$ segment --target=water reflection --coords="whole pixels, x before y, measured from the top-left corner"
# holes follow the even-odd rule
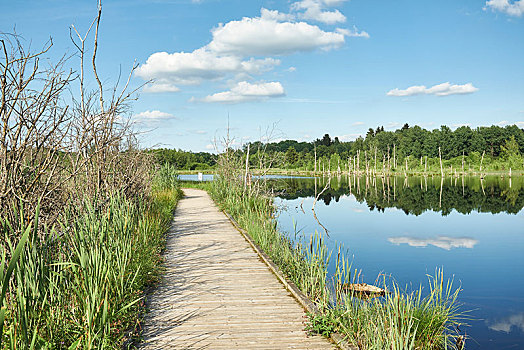
[[[464,304],[461,311],[472,310],[467,316],[470,327],[465,328],[468,335],[466,349],[524,349],[524,299],[519,291],[524,290],[524,268],[524,231],[522,227],[524,216],[524,177],[487,177],[483,180],[473,177],[407,177],[374,178],[341,176],[330,179],[330,187],[322,193],[328,178],[275,180],[274,187],[279,196],[274,203],[283,208],[278,219],[279,226],[283,232],[293,233],[296,224],[306,240],[311,233],[324,231],[319,222],[330,231],[325,243],[334,250],[339,243],[348,249],[354,267],[359,269],[363,281],[371,283],[380,275],[387,274],[403,285],[417,286],[426,283],[426,275],[441,267],[460,287],[459,302]],[[314,214],[310,209],[318,196]],[[335,273],[332,265],[328,273]]]
[[[427,211],[439,212],[444,216],[448,215],[454,210],[463,214],[468,214],[472,212],[491,213],[506,213],[517,214],[524,206],[524,178],[503,178],[494,176],[483,179],[476,177],[459,177],[442,179],[438,177],[366,177],[345,176],[332,178],[330,186],[321,193],[329,178],[287,179],[283,181],[275,181],[275,189],[281,198],[289,200],[301,197],[314,197],[328,206],[332,201],[338,202],[343,195],[353,195],[358,202],[367,204],[369,210],[383,212],[389,208],[396,208],[412,215],[420,215]]]
[[[524,313],[518,313],[509,316],[509,317],[495,321],[495,322],[488,323],[488,327],[492,330],[497,331],[508,333],[514,328],[523,332],[524,332]]]
[[[388,238],[388,242],[398,245],[403,244],[407,244],[413,247],[426,247],[430,245],[447,250],[451,250],[453,248],[467,248],[472,249],[479,241],[475,239],[470,237],[455,237],[439,236],[435,238],[431,238],[423,239],[412,237],[392,237]]]

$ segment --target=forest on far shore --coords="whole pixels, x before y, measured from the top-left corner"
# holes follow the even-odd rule
[[[447,126],[441,126],[440,129],[429,130],[419,127],[405,124],[402,128],[392,131],[385,131],[383,126],[368,130],[365,136],[349,142],[340,141],[338,136],[332,137],[328,134],[309,142],[299,142],[295,140],[287,140],[265,143],[259,141],[244,144],[241,148],[233,151],[239,156],[246,157],[249,145],[250,153],[249,162],[251,167],[258,167],[262,160],[271,159],[271,168],[315,171],[315,158],[317,171],[334,171],[357,167],[363,170],[367,167],[395,171],[407,168],[411,170],[436,171],[442,158],[444,166],[467,171],[478,171],[480,167],[487,171],[501,171],[511,169],[524,169],[524,130],[515,125],[480,127],[472,129],[468,126],[462,126],[454,130]],[[168,163],[180,170],[202,170],[215,168],[217,155],[206,152],[195,152],[164,148],[149,151],[155,155],[156,161],[162,164]]]

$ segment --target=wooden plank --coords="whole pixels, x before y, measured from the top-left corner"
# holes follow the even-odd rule
[[[165,271],[162,281],[146,302],[150,311],[145,318],[142,349],[335,349],[334,345],[323,337],[308,337],[304,329],[305,314],[303,309],[261,260],[251,247],[212,202],[206,192],[193,189],[184,189],[187,197],[181,200],[176,211],[174,224],[168,236],[165,257]]]

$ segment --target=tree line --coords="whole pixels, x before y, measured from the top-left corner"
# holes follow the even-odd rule
[[[264,143],[259,141],[246,144],[235,152],[244,158],[250,148],[249,165],[257,168],[262,158],[272,157],[271,167],[286,169],[295,169],[313,171],[335,171],[339,170],[375,168],[396,171],[406,168],[410,170],[427,170],[438,171],[441,158],[446,168],[469,170],[479,170],[479,165],[483,165],[485,170],[524,169],[524,130],[515,125],[470,128],[469,126],[462,126],[454,130],[447,126],[442,126],[438,129],[428,130],[418,126],[410,126],[406,123],[403,127],[393,131],[386,131],[382,125],[374,129],[370,128],[364,137],[359,137],[355,140],[345,142],[336,137],[332,138],[329,134],[309,142],[292,140]],[[214,167],[216,163],[216,155],[204,152],[195,153],[181,150],[160,149],[152,151],[158,162],[171,164],[182,170],[194,170]]]

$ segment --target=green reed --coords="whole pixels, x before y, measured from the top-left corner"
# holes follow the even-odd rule
[[[177,184],[169,181],[172,171],[164,171],[155,180],[154,189],[150,196],[131,200],[118,192],[103,200],[86,198],[81,206],[67,208],[60,216],[59,225],[38,231],[34,228],[38,226],[38,215],[29,225],[21,219],[18,227],[11,227],[3,220],[0,228],[5,239],[0,275],[3,305],[0,311],[0,328],[5,313],[5,321],[0,341],[3,349],[119,349],[129,343],[139,325],[139,317],[144,310],[143,293],[146,287],[157,280],[160,272],[161,253],[165,245],[165,233],[169,227],[173,211],[180,194]],[[16,248],[11,243],[8,237],[17,237],[16,232],[24,232]]]

